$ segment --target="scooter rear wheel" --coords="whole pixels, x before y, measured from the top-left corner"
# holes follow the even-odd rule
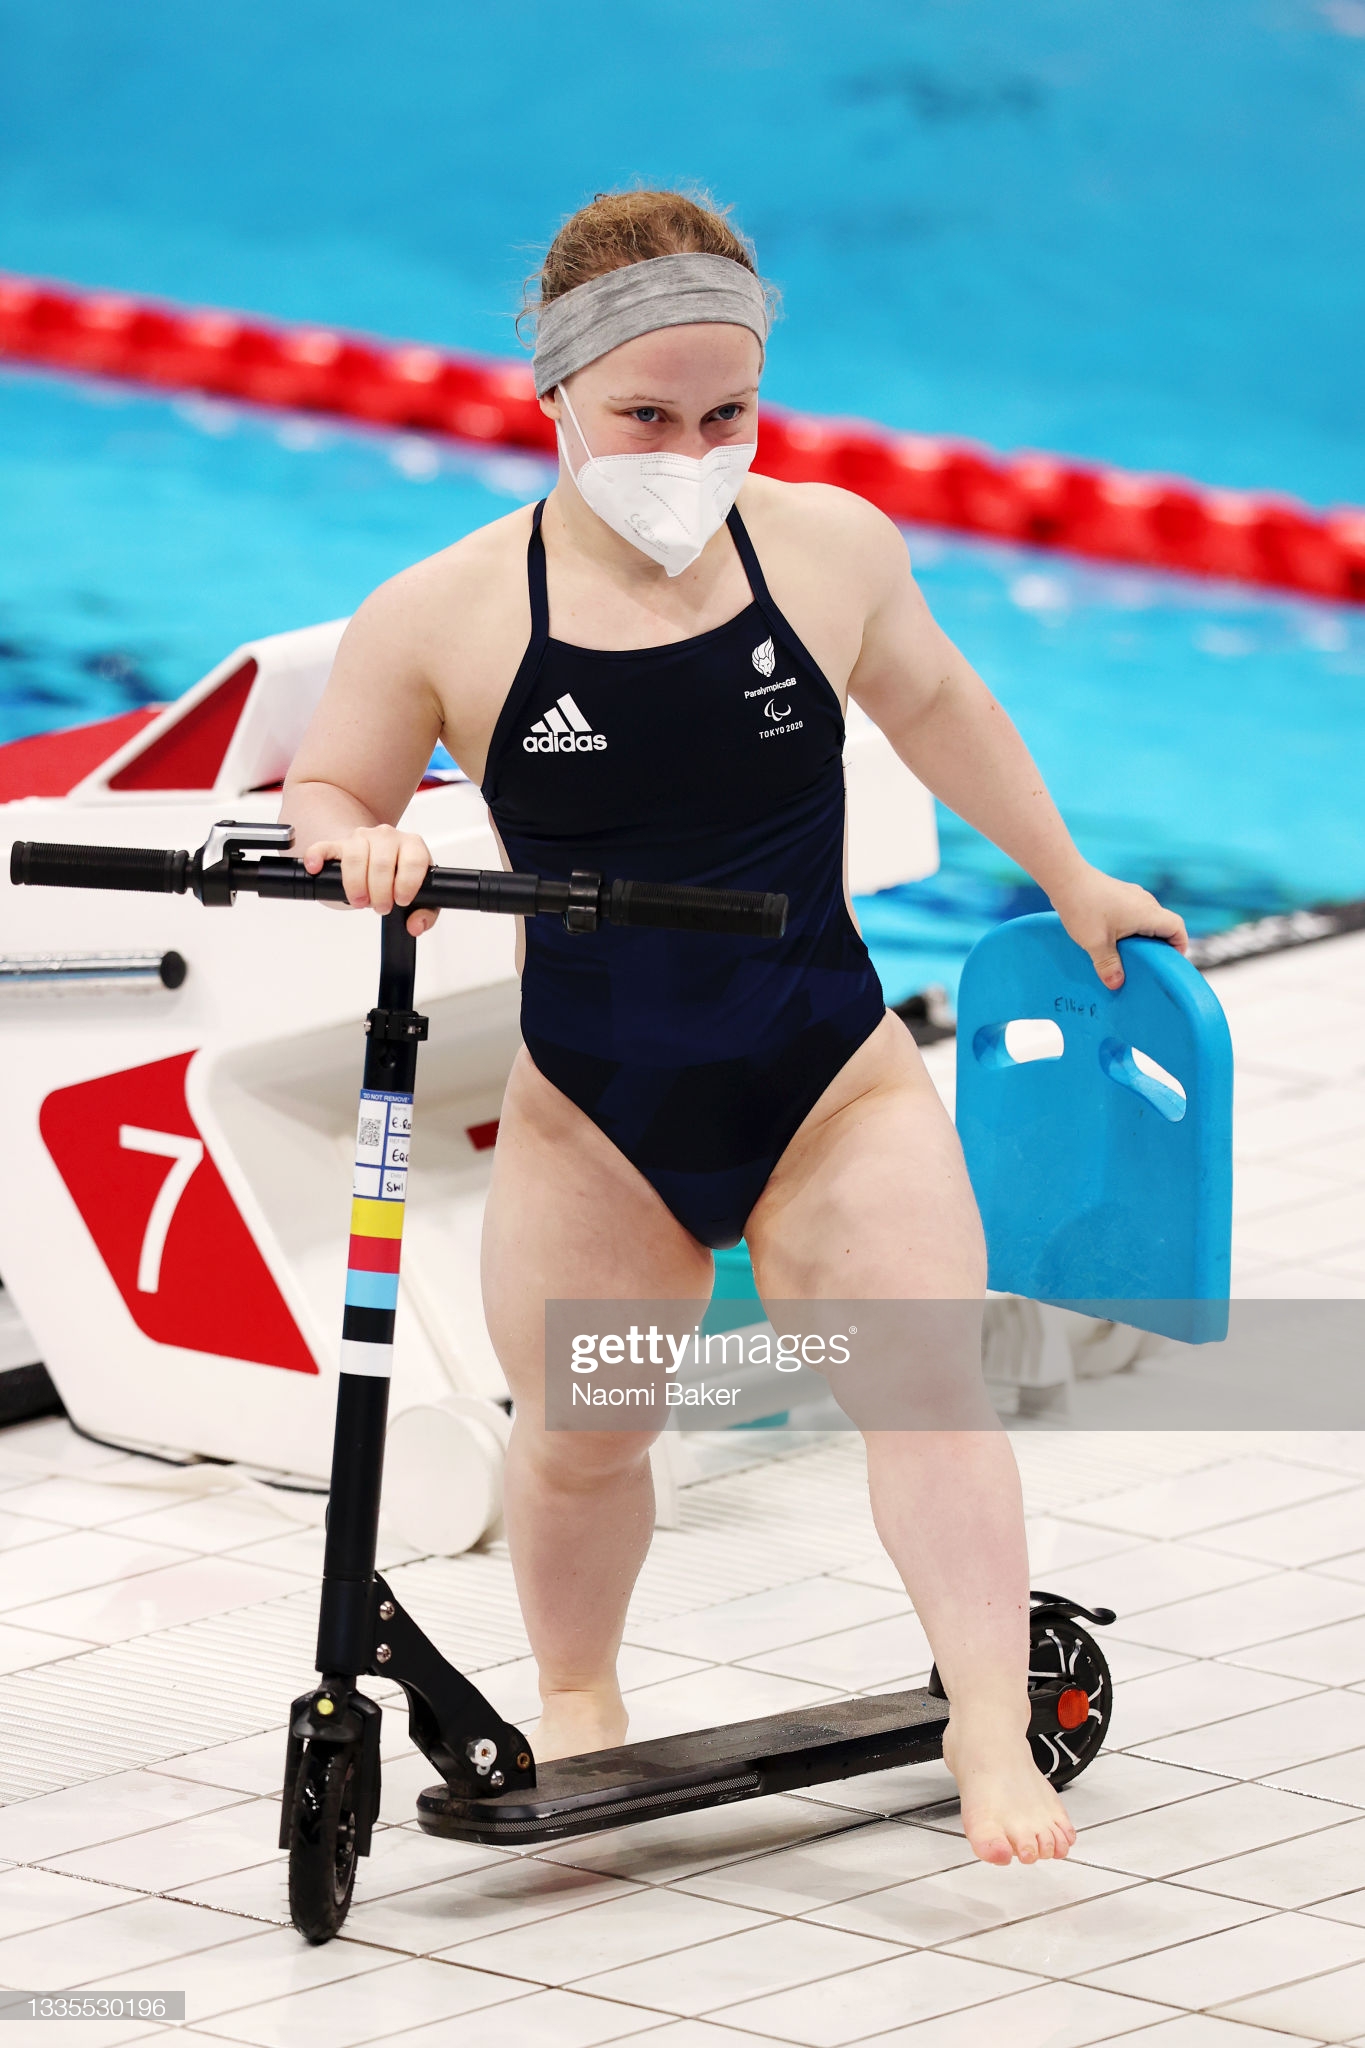
[[[305,1747],[296,1782],[290,1832],[289,1899],[294,1926],[313,1944],[324,1943],[337,1933],[349,1909],[357,1867],[359,1749],[309,1741]]]
[[[1073,1618],[1044,1610],[1032,1616],[1029,1691],[1063,1684],[1058,1703],[1058,1728],[1051,1732],[1036,1730],[1029,1737],[1038,1769],[1058,1788],[1072,1782],[1088,1765],[1102,1746],[1112,1712],[1112,1681],[1107,1661],[1095,1638]]]

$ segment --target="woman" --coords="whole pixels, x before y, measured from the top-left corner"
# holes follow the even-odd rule
[[[886,1006],[847,896],[841,751],[846,697],[862,705],[921,780],[1036,878],[1108,987],[1122,982],[1116,940],[1140,932],[1186,945],[1182,921],[1143,890],[1094,870],[1077,853],[1013,724],[927,612],[896,526],[854,494],[749,475],[769,308],[749,250],[716,212],[675,193],[602,194],[565,224],[540,276],[535,387],[558,432],[560,476],[546,500],[486,526],[378,588],[349,622],[325,696],[290,771],[282,806],[311,869],[339,857],[350,903],[383,912],[412,900],[431,858],[420,837],[396,829],[438,737],[484,791],[508,866],[566,876],[571,868],[787,892],[792,913],[782,942],[624,930],[571,935],[547,918],[519,927],[523,1039],[506,1086],[483,1235],[484,1310],[517,1410],[505,1478],[506,1527],[544,1704],[535,1747],[542,1759],[621,1743],[628,1722],[614,1670],[628,1601],[654,1526],[648,1432],[546,1431],[543,1410],[545,1299],[709,1298],[715,1247],[745,1238],[763,1298],[980,1301],[986,1284],[983,1237],[957,1138],[908,1030]],[[976,1367],[955,1428],[866,1430],[872,1511],[930,1640],[951,1708],[944,1743],[971,1848],[994,1863],[1065,1856],[1076,1833],[1027,1745],[1028,1582],[1021,1491],[1009,1438],[995,1423]]]

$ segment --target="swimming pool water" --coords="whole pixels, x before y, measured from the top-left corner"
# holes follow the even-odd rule
[[[785,298],[764,384],[774,402],[1298,493],[1315,503],[1365,499],[1365,402],[1359,368],[1365,285],[1365,0],[917,0],[745,0],[583,0],[571,13],[540,0],[509,10],[416,0],[395,11],[332,0],[240,0],[228,11],[86,0],[0,0],[0,263],[17,270],[512,355],[518,286],[562,217],[597,188],[699,181],[733,204]],[[71,722],[178,691],[243,638],[345,613],[382,577],[544,488],[538,461],[18,372],[0,375],[0,737]],[[1308,901],[1365,894],[1365,856],[1356,827],[1365,614],[916,532],[910,544],[933,608],[1016,718],[1087,855],[1150,885],[1202,930]],[[947,813],[940,875],[860,906],[892,998],[955,972],[984,925],[1040,901],[1031,882]]]
[[[915,0],[688,0],[524,0],[514,9],[428,0],[380,9],[350,0],[241,0],[219,11],[154,0],[119,8],[103,0],[0,0],[0,261],[10,268],[511,354],[517,286],[562,217],[596,189],[632,181],[701,181],[734,205],[786,299],[766,378],[770,398],[806,408],[1194,473],[1213,483],[1292,490],[1318,502],[1361,497],[1365,407],[1359,368],[1365,281],[1365,0]]]
[[[247,638],[346,614],[383,577],[545,490],[553,471],[538,459],[202,400],[156,397],[117,386],[11,370],[0,384],[0,740],[173,696]],[[1100,565],[918,529],[907,537],[930,606],[1018,723],[1087,858],[1154,889],[1200,932],[1303,903],[1365,891],[1357,774],[1365,732],[1365,611]],[[1044,905],[1035,886],[993,847],[941,808],[942,873],[859,902],[859,913],[891,1001],[938,980],[953,990],[964,953],[992,921]]]

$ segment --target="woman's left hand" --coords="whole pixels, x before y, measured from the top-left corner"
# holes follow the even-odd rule
[[[1153,895],[1139,885],[1121,881],[1087,864],[1067,886],[1058,890],[1051,900],[1068,935],[1089,953],[1100,980],[1112,991],[1121,987],[1125,978],[1116,942],[1127,936],[1140,935],[1165,939],[1183,953],[1188,952],[1188,936],[1181,916],[1163,907]]]

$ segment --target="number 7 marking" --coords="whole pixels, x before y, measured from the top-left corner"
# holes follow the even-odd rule
[[[167,1158],[174,1161],[160,1188],[150,1210],[139,1259],[137,1285],[139,1292],[155,1294],[159,1289],[162,1255],[173,1216],[186,1187],[204,1155],[204,1144],[200,1138],[167,1133],[131,1125],[119,1126],[119,1147]]]

